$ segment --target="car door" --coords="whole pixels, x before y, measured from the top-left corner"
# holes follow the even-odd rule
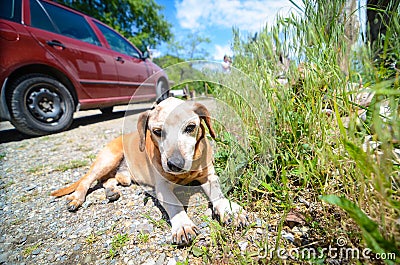
[[[105,38],[114,54],[114,58],[116,61],[116,66],[119,78],[120,94],[123,97],[129,97],[135,96],[136,98],[147,97],[154,94],[155,97],[155,82],[152,80],[147,80],[152,73],[146,59],[143,59],[140,52],[128,41],[110,28],[96,21],[94,22]],[[136,90],[141,86],[140,91]]]
[[[119,97],[118,84],[118,76],[115,63],[113,56],[106,48],[102,46],[97,36],[86,20],[84,16],[68,10],[56,5],[38,0],[30,0],[31,21],[29,30],[34,38],[45,48],[79,81],[82,91],[77,90],[79,97],[83,99],[81,103],[95,99],[100,103],[103,101],[109,101],[109,97]]]

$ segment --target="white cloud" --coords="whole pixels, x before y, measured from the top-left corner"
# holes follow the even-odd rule
[[[232,53],[231,46],[229,45],[225,45],[223,46],[219,45],[215,45],[215,51],[213,55],[213,59],[217,61],[222,61],[224,56],[225,55],[232,56],[233,52]]]
[[[175,4],[177,11],[177,18],[181,27],[186,29],[197,30],[205,28],[207,26],[212,26],[225,28],[229,28],[235,26],[242,30],[253,32],[258,31],[264,27],[266,23],[270,24],[274,21],[276,14],[287,15],[293,10],[293,5],[287,0],[270,0],[266,1],[254,0],[248,0],[244,1],[236,0],[177,0]]]

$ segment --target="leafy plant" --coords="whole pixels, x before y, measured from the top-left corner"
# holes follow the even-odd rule
[[[118,254],[118,252],[130,239],[128,235],[129,234],[120,234],[120,233],[118,234],[112,238],[111,247],[109,251],[109,258],[114,259]]]

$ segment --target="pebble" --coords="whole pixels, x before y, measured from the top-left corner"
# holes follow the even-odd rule
[[[282,237],[289,241],[293,243],[295,239],[293,234],[285,232],[284,230],[282,233]]]
[[[6,264],[8,259],[9,253],[5,252],[7,253],[4,253],[0,254],[0,264]]]
[[[161,253],[156,262],[156,265],[163,265],[166,257],[166,254],[165,253]]]
[[[246,251],[248,244],[248,242],[246,241],[240,241],[242,242],[238,242],[239,247],[242,253]]]
[[[69,236],[69,239],[74,239],[78,238],[78,235],[74,234],[73,234]]]
[[[32,255],[37,255],[42,251],[40,250],[42,249],[38,248],[32,251]]]
[[[156,263],[153,259],[148,259],[150,260],[146,260],[148,261],[142,264],[144,265],[156,265]]]
[[[257,234],[262,235],[264,234],[264,230],[260,228],[257,228],[256,231]]]
[[[176,265],[177,263],[177,262],[174,258],[170,258],[168,261],[167,265]]]
[[[80,244],[76,244],[73,249],[75,251],[76,251],[80,250],[81,246]]]
[[[92,256],[91,255],[87,255],[84,259],[84,263],[87,264],[91,264],[92,262]]]
[[[33,185],[35,184],[31,185],[25,188],[25,191],[31,191],[35,189],[36,189],[37,185]]]

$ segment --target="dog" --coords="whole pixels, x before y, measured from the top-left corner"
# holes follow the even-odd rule
[[[164,100],[152,109],[142,113],[138,119],[136,132],[123,135],[110,142],[98,155],[87,174],[76,182],[67,187],[55,191],[50,194],[59,197],[70,194],[66,197],[69,211],[75,211],[81,206],[91,185],[96,181],[100,181],[105,189],[107,199],[111,201],[117,200],[121,194],[117,187],[117,183],[126,186],[134,183],[152,186],[155,192],[155,196],[168,215],[171,224],[172,244],[186,245],[191,243],[197,234],[197,228],[188,216],[182,204],[174,193],[174,189],[180,185],[185,185],[197,181],[212,204],[214,215],[222,222],[227,224],[231,222],[239,226],[247,226],[249,221],[245,210],[236,203],[229,200],[222,193],[217,175],[214,169],[212,147],[206,136],[206,126],[211,137],[215,139],[216,135],[212,126],[210,114],[206,107],[199,103],[183,101],[172,97]]]

